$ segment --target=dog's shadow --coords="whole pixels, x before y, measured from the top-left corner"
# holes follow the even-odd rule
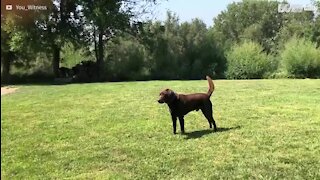
[[[206,135],[213,133],[217,133],[233,130],[242,128],[240,127],[242,126],[237,126],[235,127],[225,128],[223,127],[217,128],[217,131],[213,131],[212,129],[200,130],[199,131],[187,132],[182,135],[185,135],[186,137],[186,139],[195,139],[200,138]]]

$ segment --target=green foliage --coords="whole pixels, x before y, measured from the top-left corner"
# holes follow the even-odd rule
[[[289,75],[300,78],[304,78],[306,77],[311,78],[320,77],[320,49],[315,47],[317,45],[309,40],[302,38],[293,37],[292,39],[285,44],[285,48],[284,49],[281,53],[281,64],[288,74]]]
[[[269,72],[272,65],[272,61],[271,61],[269,56],[264,52],[262,47],[257,43],[249,41],[242,42],[244,43],[234,45],[231,49],[227,54],[227,69],[226,76],[230,79],[250,79],[263,78],[265,74]]]

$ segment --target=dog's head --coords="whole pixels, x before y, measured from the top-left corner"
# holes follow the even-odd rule
[[[158,101],[160,104],[164,103],[168,103],[166,104],[173,102],[177,97],[176,93],[172,90],[170,89],[166,89],[162,91],[161,91],[159,95],[160,96]]]

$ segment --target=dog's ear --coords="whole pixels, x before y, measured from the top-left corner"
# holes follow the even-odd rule
[[[168,98],[169,102],[173,102],[178,96],[177,95],[174,91],[170,90],[169,91]]]
[[[176,97],[176,99],[179,99],[179,95],[176,93],[174,93]]]

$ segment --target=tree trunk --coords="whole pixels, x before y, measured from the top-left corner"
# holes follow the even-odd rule
[[[96,29],[94,26],[94,30],[93,28],[94,32],[94,35],[93,33],[94,37],[93,36],[94,40],[94,47],[95,51],[94,49],[95,53],[95,55],[97,62],[99,58],[98,51],[97,43],[96,39],[97,35],[96,37],[97,32],[96,34]]]
[[[60,56],[60,50],[61,50],[57,45],[53,45],[53,59],[52,63],[53,71],[55,77],[59,77],[59,72]]]
[[[97,69],[98,77],[101,78],[103,77],[101,77],[102,73],[102,67],[104,59],[104,49],[103,34],[100,30],[98,36],[98,54],[97,65]]]
[[[11,52],[7,52],[9,53],[5,53],[3,54],[2,63],[2,68],[1,83],[6,84],[10,83],[10,72],[11,62],[13,58],[13,53]]]
[[[104,58],[103,43],[103,36],[102,32],[99,32],[98,39],[98,55],[97,64],[100,66],[102,63]]]

